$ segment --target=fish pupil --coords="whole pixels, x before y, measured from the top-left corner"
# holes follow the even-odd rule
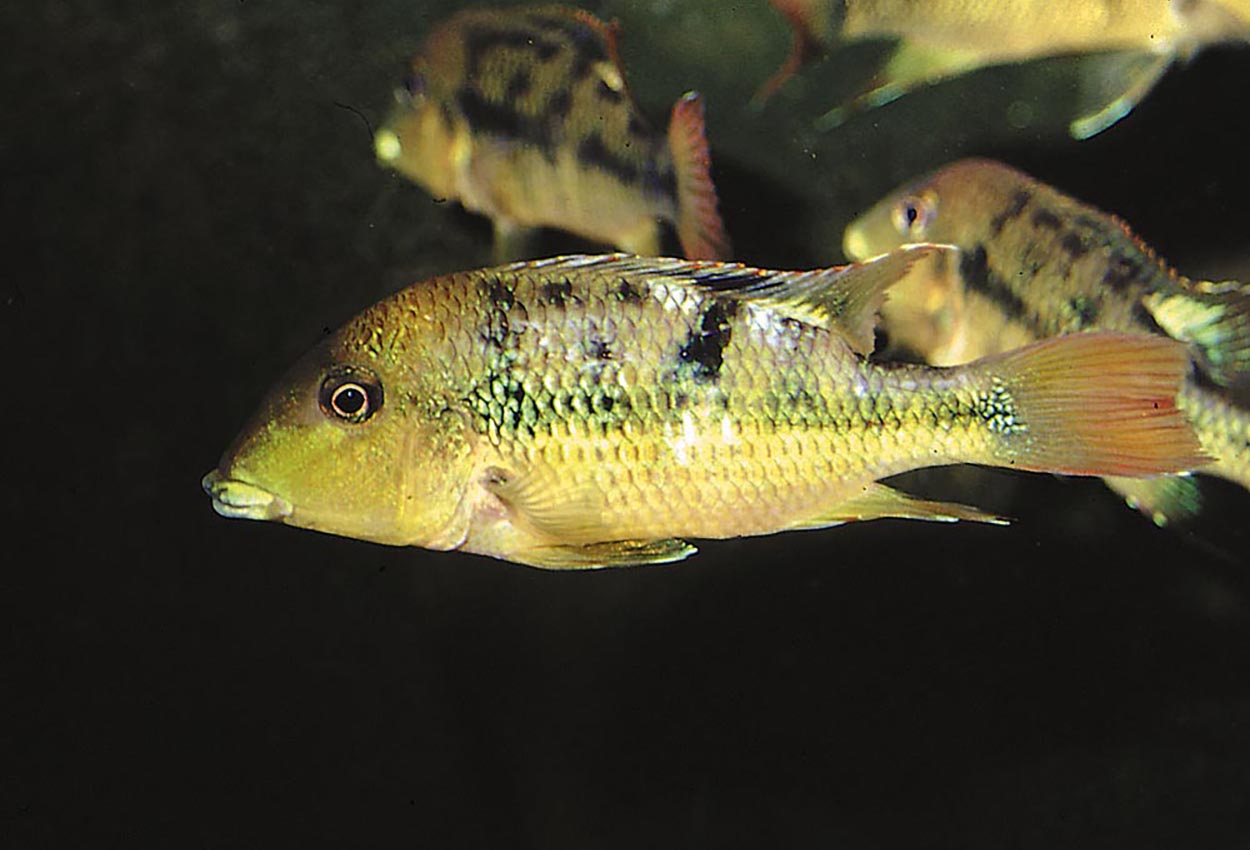
[[[364,391],[356,385],[346,385],[335,392],[333,399],[333,405],[336,412],[346,416],[357,416],[366,405],[367,396]]]

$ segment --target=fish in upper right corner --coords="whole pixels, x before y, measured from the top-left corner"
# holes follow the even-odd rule
[[[882,321],[891,343],[913,352],[932,365],[955,365],[1054,336],[1099,329],[1171,337],[1188,344],[1191,367],[1178,399],[1205,450],[1218,460],[1197,471],[1228,479],[1250,490],[1250,287],[1234,281],[1194,281],[1177,274],[1119,220],[997,161],[970,159],[954,163],[894,191],[851,224],[844,235],[844,253],[853,258],[872,256],[906,243],[930,241],[957,245],[962,257],[943,274],[911,277],[896,284],[882,310]],[[1196,512],[1200,499],[1194,478],[1107,480],[1111,486],[1159,524]]]
[[[855,112],[889,103],[914,89],[985,67],[1062,55],[1083,55],[1076,116],[1068,130],[1078,140],[1095,135],[1125,117],[1177,60],[1187,60],[1202,48],[1215,43],[1250,41],[1250,0],[997,0],[992,5],[979,0],[770,0],[794,27],[793,46],[789,59],[756,96],[765,99],[782,86],[806,61],[840,43],[864,39],[896,38],[899,44],[886,64],[860,95],[824,115],[817,124],[823,130],[839,125]]]

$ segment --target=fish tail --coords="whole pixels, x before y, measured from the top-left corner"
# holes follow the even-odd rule
[[[1188,365],[1186,347],[1166,338],[1112,333],[1082,333],[1048,340],[978,362],[978,367],[989,380],[990,389],[978,399],[979,412],[997,437],[992,463],[1022,469],[1078,475],[1147,476],[1187,471],[1210,462],[1176,402]]]
[[[701,97],[696,92],[688,92],[673,106],[668,137],[676,174],[678,218],[676,226],[684,254],[688,259],[715,260],[727,259],[731,253],[730,243],[717,209],[717,195],[710,176],[710,157],[704,130],[704,114]]]

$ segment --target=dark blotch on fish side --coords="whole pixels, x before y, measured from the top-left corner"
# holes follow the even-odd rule
[[[483,284],[483,288],[493,305],[506,311],[511,309],[515,303],[515,297],[510,287],[497,277],[490,277]]]
[[[634,165],[618,156],[606,147],[601,136],[596,133],[588,136],[578,145],[576,156],[579,161],[585,165],[600,169],[618,178],[621,182],[632,185],[639,182],[639,171]]]
[[[572,293],[572,285],[569,280],[559,282],[543,284],[540,289],[540,298],[542,302],[549,306],[562,309],[567,305]]]
[[[1128,287],[1139,280],[1142,269],[1141,265],[1138,261],[1115,250],[1109,260],[1108,266],[1102,278],[1102,285],[1116,292],[1122,292]]]
[[[543,113],[552,124],[561,124],[567,120],[572,108],[572,94],[567,88],[555,91],[547,101],[543,109]]]
[[[992,236],[997,237],[1008,223],[1018,218],[1031,201],[1032,197],[1028,191],[1018,190],[1014,193],[1010,205],[991,220],[990,224]]]
[[[1090,249],[1087,243],[1081,236],[1074,232],[1069,232],[1062,237],[1060,245],[1063,251],[1069,256],[1071,260],[1075,261],[1086,255]]]
[[[1081,327],[1088,327],[1094,324],[1098,319],[1100,310],[1099,304],[1095,300],[1081,296],[1070,298],[1069,303],[1070,308],[1077,317]]]
[[[521,99],[529,93],[531,88],[531,80],[529,72],[523,68],[514,73],[505,88],[505,99],[509,104]]]
[[[698,331],[692,333],[678,354],[682,363],[693,367],[693,376],[696,381],[713,381],[718,378],[723,362],[723,354],[732,337],[731,321],[737,311],[737,302],[717,298],[703,313]]]
[[[1037,227],[1053,230],[1058,230],[1062,228],[1062,222],[1061,218],[1049,210],[1045,209],[1038,209],[1033,214],[1031,218],[1032,224]]]
[[[473,79],[480,76],[483,57],[492,50],[500,48],[507,48],[535,53],[541,60],[548,60],[556,55],[560,49],[559,44],[530,32],[523,31],[492,28],[472,28],[465,34],[466,64],[469,78]]]
[[[1026,321],[1036,330],[1036,323],[1029,318],[1027,305],[990,269],[985,246],[979,243],[971,252],[962,252],[960,258],[960,275],[968,288],[979,293],[991,301],[1011,319]]]
[[[550,143],[545,138],[529,138],[535,134],[532,129],[518,112],[509,106],[488,100],[473,88],[467,86],[458,92],[456,98],[458,108],[474,133],[478,133],[532,141],[541,147]]]
[[[625,278],[621,278],[616,291],[618,297],[622,302],[630,304],[637,304],[642,302],[644,296],[640,289]]]

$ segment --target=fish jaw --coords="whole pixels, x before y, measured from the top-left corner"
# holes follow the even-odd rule
[[[211,497],[214,510],[223,517],[271,521],[284,519],[292,514],[293,508],[286,500],[257,486],[241,480],[223,476],[219,470],[214,469],[204,476],[201,483],[204,490]]]

